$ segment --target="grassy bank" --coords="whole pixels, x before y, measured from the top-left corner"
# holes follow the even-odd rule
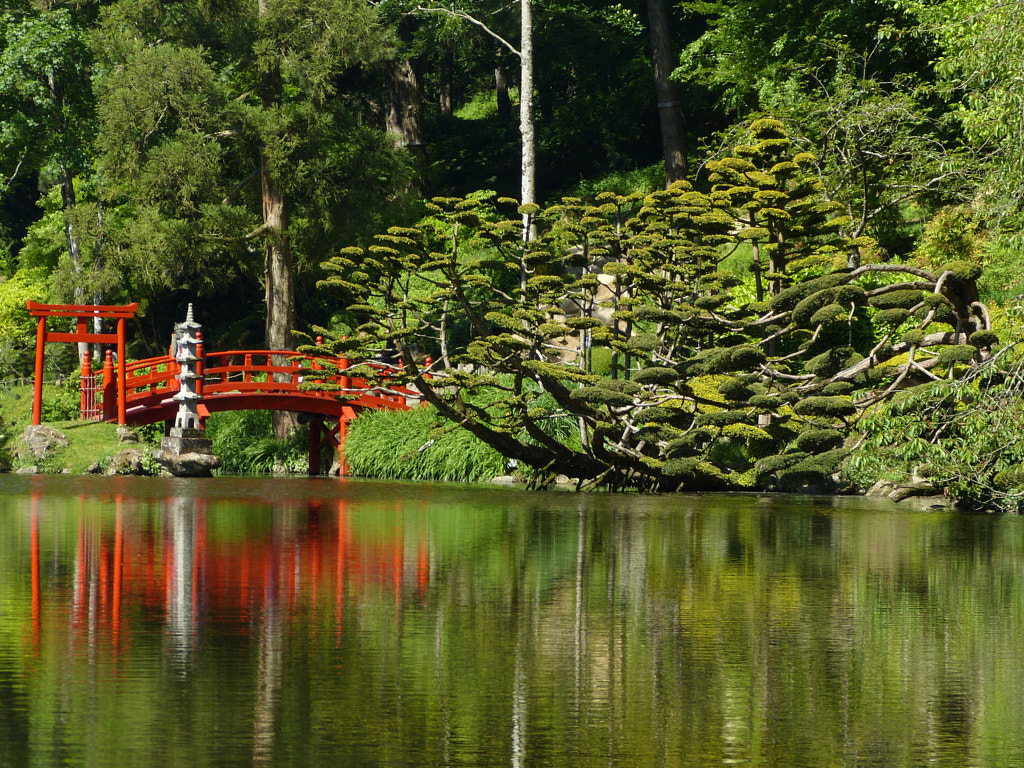
[[[44,386],[44,423],[67,435],[69,446],[56,449],[42,461],[29,456],[17,457],[17,443],[24,431],[32,422],[32,386],[17,386],[0,386],[0,468],[15,470],[27,466],[37,466],[40,472],[54,474],[66,471],[76,474],[85,473],[90,466],[97,463],[102,467],[109,465],[115,455],[126,446],[118,440],[116,425],[99,422],[82,422],[74,418],[68,418],[62,409],[69,399],[68,390],[51,385]]]
[[[117,425],[100,422],[78,421],[78,391],[72,387],[44,386],[43,423],[60,431],[67,437],[68,447],[56,447],[44,460],[35,459],[19,442],[24,431],[32,422],[32,406],[33,392],[31,386],[0,386],[0,471],[13,471],[33,465],[43,474],[85,473],[96,464],[104,472],[110,467],[118,453],[130,447],[140,449],[146,457],[159,447],[162,431],[161,424],[133,429],[139,438],[138,444],[119,441]],[[207,421],[208,436],[213,440],[213,451],[224,460],[223,472],[234,474],[267,474],[272,472],[305,473],[307,469],[306,435],[303,427],[287,441],[274,438],[270,411],[215,413]],[[144,471],[156,474],[160,468],[148,459],[143,462]]]

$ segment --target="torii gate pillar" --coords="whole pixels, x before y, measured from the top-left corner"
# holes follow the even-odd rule
[[[48,341],[57,342],[116,343],[118,360],[117,398],[118,402],[118,424],[126,425],[126,341],[125,320],[134,317],[137,311],[137,302],[126,305],[52,305],[28,301],[27,306],[30,315],[38,318],[33,408],[33,425],[41,424],[42,392],[45,346]],[[117,318],[117,333],[96,333],[88,331],[88,321],[97,318]],[[50,332],[47,328],[47,321],[49,317],[76,318],[76,327],[74,332]]]

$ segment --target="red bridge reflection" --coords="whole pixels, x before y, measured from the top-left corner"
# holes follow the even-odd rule
[[[430,582],[430,559],[425,528],[409,527],[399,508],[383,514],[371,530],[354,530],[344,499],[330,506],[314,503],[285,514],[272,510],[256,532],[248,528],[242,536],[223,531],[211,536],[207,501],[178,497],[162,503],[156,516],[130,509],[116,496],[114,520],[80,513],[73,546],[66,539],[59,549],[49,544],[45,516],[40,516],[40,497],[33,496],[31,520],[32,646],[38,652],[41,634],[54,624],[47,615],[52,611],[68,615],[75,640],[102,643],[106,636],[115,651],[130,640],[132,627],[138,622],[162,622],[170,642],[185,651],[198,635],[211,628],[245,634],[272,613],[279,622],[299,621],[310,604],[333,603],[335,630],[341,639],[345,604],[374,600],[393,603],[397,612],[424,599]]]

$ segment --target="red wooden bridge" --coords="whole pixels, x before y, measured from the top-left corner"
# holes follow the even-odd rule
[[[200,418],[205,419],[210,413],[235,410],[273,410],[299,413],[309,425],[309,474],[319,474],[322,448],[332,445],[339,450],[344,466],[343,447],[348,422],[365,410],[406,410],[420,403],[419,394],[405,386],[387,386],[386,381],[390,367],[378,364],[372,366],[383,378],[384,384],[348,375],[349,360],[334,357],[305,355],[285,350],[236,350],[223,352],[200,353],[197,392],[202,398],[199,405]],[[125,423],[131,426],[173,421],[179,405],[173,398],[180,388],[176,375],[181,371],[178,363],[169,355],[129,363],[126,368]],[[322,389],[309,388],[314,383],[326,386]],[[112,420],[113,412],[108,408],[107,419]]]
[[[419,393],[407,387],[387,385],[389,366],[374,363],[377,381],[348,375],[349,360],[330,356],[306,355],[286,350],[239,350],[205,353],[200,343],[196,390],[201,397],[198,408],[201,420],[215,412],[235,410],[268,410],[296,412],[309,424],[309,473],[320,474],[321,452],[328,444],[338,449],[344,473],[344,442],[348,423],[365,410],[405,410],[420,403]],[[94,418],[131,426],[173,421],[180,404],[172,398],[178,393],[180,366],[171,355],[124,363],[124,318],[134,314],[135,304],[124,307],[98,307],[78,305],[45,305],[28,302],[30,313],[39,318],[33,423],[41,423],[43,351],[46,340],[100,342],[118,342],[117,374],[111,349],[106,352],[102,375],[93,375],[88,352],[82,365],[81,418]],[[87,331],[87,319],[118,317],[118,334],[99,334]],[[49,317],[76,318],[76,332],[70,333],[47,332],[46,321]],[[314,382],[323,385],[323,389],[310,388]]]
[[[352,420],[365,409],[408,409],[411,400],[418,400],[417,393],[405,387],[390,387],[369,383],[365,379],[347,375],[348,361],[343,358],[303,355],[287,350],[239,350],[200,354],[198,392],[202,397],[199,414],[204,417],[213,412],[236,410],[279,410]],[[125,422],[130,425],[140,425],[173,420],[179,404],[172,398],[179,390],[179,366],[170,355],[127,363]],[[325,384],[330,391],[304,388],[303,383]],[[375,365],[375,369],[385,374],[389,370],[387,366]],[[338,374],[329,374],[323,368],[339,370]]]

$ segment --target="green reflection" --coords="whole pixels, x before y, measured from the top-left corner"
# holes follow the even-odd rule
[[[1010,765],[1024,762],[1024,660],[1019,652],[1024,624],[1024,530],[1020,519],[898,512],[857,500],[548,494],[399,484],[217,479],[205,481],[13,478],[0,487],[0,765],[577,766],[713,766]]]

